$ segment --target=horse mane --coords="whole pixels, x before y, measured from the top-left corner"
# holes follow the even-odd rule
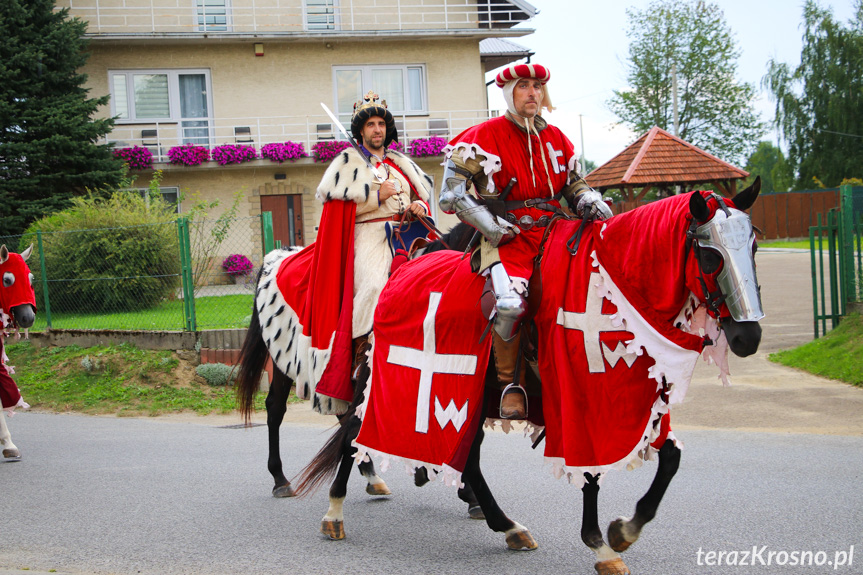
[[[475,231],[473,227],[463,222],[459,222],[446,233],[442,235],[441,239],[436,240],[428,244],[422,254],[448,249],[463,252],[467,247]]]

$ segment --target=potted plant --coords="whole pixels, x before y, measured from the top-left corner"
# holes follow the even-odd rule
[[[222,263],[222,267],[227,274],[238,284],[246,283],[253,270],[254,266],[250,259],[241,254],[231,254]]]
[[[410,143],[409,155],[416,157],[423,157],[440,155],[447,144],[447,139],[437,136],[433,136],[428,138],[417,138]]]
[[[325,140],[315,144],[312,149],[315,162],[329,162],[350,145],[347,141]]]
[[[272,143],[264,145],[260,151],[261,158],[266,158],[274,162],[294,161],[294,160],[308,156],[304,149],[303,143],[297,143],[290,141],[280,143]]]
[[[211,155],[212,160],[216,161],[219,165],[223,166],[229,164],[239,164],[248,161],[255,160],[258,156],[254,146],[238,144],[225,144],[213,148]]]
[[[208,148],[202,146],[198,146],[190,143],[182,146],[174,146],[169,149],[167,155],[171,164],[191,166],[195,166],[210,160],[210,152]]]
[[[130,169],[142,170],[149,169],[152,165],[153,158],[152,153],[148,148],[139,146],[134,146],[130,147],[125,147],[112,150],[114,156],[121,159],[127,164]]]

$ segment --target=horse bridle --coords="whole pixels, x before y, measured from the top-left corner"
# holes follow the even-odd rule
[[[698,275],[696,276],[701,286],[706,299],[705,304],[709,312],[715,319],[719,319],[721,314],[720,308],[726,299],[726,295],[721,292],[718,286],[716,290],[712,292],[708,289],[704,276],[704,269],[706,264],[704,260],[704,250],[697,241],[700,239],[709,239],[697,233],[697,229],[702,222],[698,222],[694,217],[690,217],[690,224],[686,233],[685,254],[684,262],[688,257],[690,250],[694,247],[694,251],[698,267]],[[717,193],[712,193],[707,197],[716,199],[719,206],[729,218],[731,214],[721,197]]]

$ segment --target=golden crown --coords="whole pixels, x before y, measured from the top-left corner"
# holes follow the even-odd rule
[[[380,100],[379,95],[370,90],[362,99],[354,104],[353,116],[355,116],[361,111],[367,108],[374,107],[380,107],[387,108],[386,100]]]

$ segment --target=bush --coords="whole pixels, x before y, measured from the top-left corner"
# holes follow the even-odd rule
[[[148,148],[137,146],[113,149],[114,157],[121,159],[128,165],[129,169],[142,170],[151,168],[153,160],[152,152]]]
[[[240,366],[231,366],[221,363],[209,363],[199,365],[195,368],[196,374],[205,379],[209,385],[216,386],[223,386],[231,384],[235,381],[238,375]]]
[[[172,206],[158,197],[143,197],[136,191],[115,191],[109,198],[85,197],[73,199],[73,207],[35,221],[30,225],[21,240],[22,245],[35,244],[35,231],[41,230],[46,270],[52,311],[69,312],[96,312],[137,311],[154,307],[163,300],[174,298],[180,283],[179,245]],[[31,265],[39,308],[44,305],[40,265]]]
[[[248,276],[252,271],[254,267],[253,263],[245,255],[239,254],[231,254],[222,263],[222,267],[228,275],[233,276],[237,275]]]

